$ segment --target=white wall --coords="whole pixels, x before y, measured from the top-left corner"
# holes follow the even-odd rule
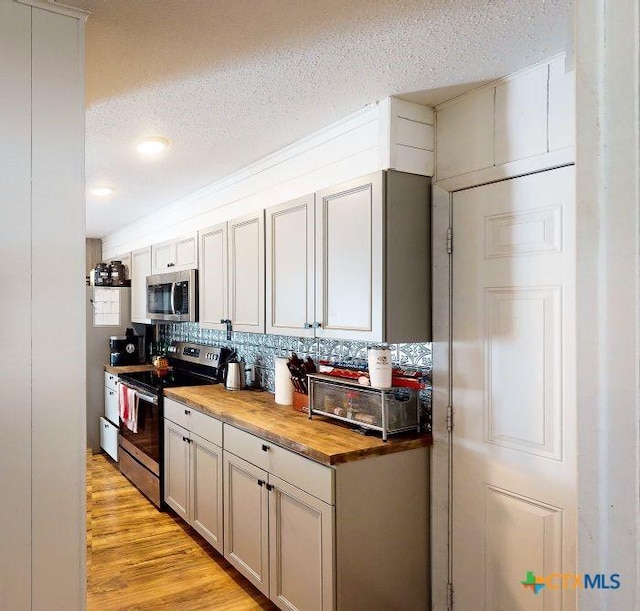
[[[580,572],[621,573],[620,590],[579,591],[580,610],[640,609],[639,510],[639,388],[638,384],[639,284],[639,175],[640,157],[638,113],[640,106],[639,6],[637,0],[606,2],[599,0],[580,0],[576,5],[577,157],[577,195],[578,217],[577,237],[578,401],[578,497],[579,511],[578,568]]]
[[[3,489],[0,507],[0,605],[1,609],[70,610],[85,608],[85,514],[84,469],[85,465],[84,206],[83,163],[83,60],[84,20],[77,11],[59,9],[51,4],[0,0],[0,55],[11,60],[0,62],[0,78],[3,88],[0,130],[5,136],[0,144],[0,178],[3,212],[0,227],[0,256],[6,262],[0,313],[3,324],[0,358],[0,409],[3,417],[0,429],[0,481]]]

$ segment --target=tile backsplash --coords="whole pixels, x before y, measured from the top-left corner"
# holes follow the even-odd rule
[[[231,340],[228,340],[226,331],[201,328],[198,323],[173,323],[159,326],[159,336],[161,341],[167,343],[173,340],[186,341],[207,345],[223,346],[234,350],[253,370],[256,384],[274,393],[274,357],[288,357],[293,351],[302,357],[310,356],[313,360],[349,361],[366,364],[368,346],[376,344],[367,342],[313,338],[305,338],[253,333],[231,332]],[[409,343],[405,344],[390,344],[394,365],[422,373],[425,389],[420,393],[423,428],[429,431],[431,427],[431,386],[432,354],[431,343]]]

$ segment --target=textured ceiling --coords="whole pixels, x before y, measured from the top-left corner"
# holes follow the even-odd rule
[[[105,201],[87,193],[87,236],[100,238],[136,219],[173,202],[310,133],[366,105],[395,94],[414,101],[435,104],[488,79],[497,78],[568,49],[571,13],[570,0],[374,0],[65,0],[92,13],[87,23],[86,62],[86,188],[106,182],[118,190]],[[150,134],[168,137],[172,146],[158,159],[144,160],[134,151],[137,140]]]

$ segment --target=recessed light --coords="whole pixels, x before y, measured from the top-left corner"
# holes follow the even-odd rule
[[[146,155],[153,155],[157,154],[161,152],[169,146],[169,142],[166,138],[160,137],[152,137],[144,140],[139,143],[136,148],[139,153]]]
[[[111,186],[102,186],[91,189],[91,194],[102,197],[109,196],[115,192],[115,188]]]

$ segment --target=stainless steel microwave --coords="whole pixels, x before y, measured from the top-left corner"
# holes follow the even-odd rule
[[[187,270],[148,276],[146,280],[146,288],[147,318],[151,320],[176,321],[185,321],[194,322],[198,320],[197,270]]]

